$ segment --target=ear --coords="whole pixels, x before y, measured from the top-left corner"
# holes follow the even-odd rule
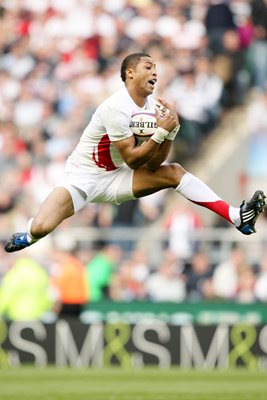
[[[134,73],[134,69],[133,68],[130,68],[126,69],[126,77],[130,79],[133,79]]]

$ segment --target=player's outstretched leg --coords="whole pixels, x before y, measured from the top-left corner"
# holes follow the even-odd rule
[[[22,250],[37,242],[37,241],[53,231],[62,221],[74,214],[74,209],[72,197],[69,191],[63,187],[56,187],[47,198],[41,206],[35,218],[33,218],[29,221],[26,232],[18,233],[14,233],[7,242],[5,246],[5,251],[10,253]]]
[[[265,205],[265,201],[266,197],[263,191],[257,190],[252,197],[248,202],[243,201],[240,207],[240,216],[241,224],[236,228],[245,235],[249,235],[256,232],[255,225],[257,219],[261,212],[263,212]]]
[[[264,209],[266,196],[263,191],[259,190],[256,191],[251,199],[247,202],[244,201],[239,208],[234,207],[225,202],[202,181],[190,173],[186,172],[182,177],[179,184],[175,190],[189,200],[196,204],[209,209],[227,220],[236,226],[239,231],[246,235],[249,235],[256,232],[255,225],[260,214]]]

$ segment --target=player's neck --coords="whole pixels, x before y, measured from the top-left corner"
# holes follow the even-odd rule
[[[138,107],[143,108],[146,104],[147,100],[147,96],[141,95],[143,94],[138,93],[138,91],[128,86],[126,87],[132,99]]]

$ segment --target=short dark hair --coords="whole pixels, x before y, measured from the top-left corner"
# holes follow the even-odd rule
[[[126,69],[130,67],[135,68],[140,61],[141,58],[144,57],[151,57],[151,56],[145,53],[140,52],[138,53],[134,53],[127,56],[123,61],[121,65],[121,75],[120,75],[123,82],[125,82],[126,78]]]

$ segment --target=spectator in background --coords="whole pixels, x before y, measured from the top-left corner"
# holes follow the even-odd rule
[[[267,302],[267,257],[265,254],[262,259],[260,261],[260,269],[256,279],[255,288],[255,296],[258,300],[263,302]]]
[[[206,43],[206,30],[205,26],[201,20],[196,18],[192,15],[188,16],[186,12],[181,11],[177,16],[178,28],[176,34],[172,36],[172,40],[174,47],[179,49],[183,48],[188,49],[192,51],[196,51],[201,49]]]
[[[118,269],[114,273],[111,280],[109,293],[112,300],[117,301],[123,301],[142,300],[146,299],[147,295],[145,287],[146,281],[148,277],[150,272],[146,254],[141,250],[135,250],[133,253],[131,258],[128,258],[122,261]]]
[[[16,260],[14,264],[4,277],[0,287],[0,314],[6,318],[12,320],[31,320],[42,319],[46,313],[53,311],[56,301],[55,293],[53,292],[48,274],[41,265],[31,258],[24,257]]]
[[[20,93],[21,89],[21,85],[19,81],[12,77],[10,73],[4,69],[0,69],[0,85],[1,89],[0,96],[0,117],[1,121],[6,122],[10,120],[12,116],[12,108],[11,104],[17,99]]]
[[[152,273],[147,279],[145,283],[145,287],[147,294],[148,299],[154,302],[183,302],[186,298],[186,287],[185,278],[182,273],[183,271],[183,267],[174,255],[170,252],[166,252],[162,261],[157,270]]]
[[[187,71],[190,71],[194,69],[196,60],[196,56],[194,52],[192,50],[185,48],[180,48],[175,51],[173,59],[174,63],[175,63],[176,73],[174,77],[172,77],[171,81],[170,81],[168,86],[171,85],[172,87],[172,82],[177,78],[180,76],[182,77]]]
[[[205,17],[205,26],[207,30],[207,34],[209,39],[208,45],[211,50],[213,54],[217,54],[223,51],[223,36],[226,31],[230,29],[231,30],[236,28],[234,20],[234,15],[229,5],[229,2],[222,0],[210,0],[207,11]]]
[[[120,247],[115,245],[109,245],[103,244],[102,246],[96,254],[86,266],[86,272],[87,282],[89,293],[89,301],[92,302],[101,301],[109,296],[109,287],[114,270],[116,269],[121,258],[122,254]]]
[[[258,182],[266,182],[267,174],[267,158],[266,156],[267,140],[267,87],[262,93],[258,93],[255,97],[250,104],[248,108],[248,126],[250,135],[249,138],[249,143],[247,149],[247,159],[246,172],[249,177],[251,181]]]
[[[9,72],[12,77],[20,81],[26,78],[28,74],[32,71],[34,67],[36,62],[32,54],[28,52],[29,44],[29,37],[22,37],[18,40],[10,43],[10,47],[8,52],[4,52],[1,57],[1,64],[3,69]]]
[[[253,38],[253,26],[251,16],[251,9],[250,2],[248,1],[243,1],[239,2],[239,0],[232,4],[233,9],[234,7],[235,9],[235,18],[237,25],[237,29],[240,39],[240,44],[242,49],[249,49],[250,46]]]
[[[252,0],[251,5],[251,17],[253,25],[254,39],[251,45],[251,56],[253,79],[253,83],[255,87],[261,91],[266,89],[267,77],[267,0]]]
[[[247,266],[249,267],[243,269],[240,273],[238,277],[238,288],[235,300],[240,303],[252,303],[256,301],[255,288],[256,279],[256,275],[255,272],[251,266]]]
[[[220,115],[221,107],[221,102],[223,91],[223,79],[213,72],[211,56],[207,52],[201,54],[191,61],[191,67],[188,63],[188,69],[184,69],[169,85],[166,92],[166,96],[174,102],[181,121],[181,131],[176,139],[175,156],[179,159],[184,156],[188,157],[195,154],[204,137],[215,127]],[[181,144],[183,151],[184,154],[181,154]]]
[[[87,284],[86,273],[85,267],[75,255],[75,252],[66,251],[55,247],[51,253],[51,278],[54,289],[58,294],[58,300],[59,304],[58,315],[61,317],[76,317],[80,315],[83,305],[87,303],[89,296]]]
[[[14,106],[14,120],[15,124],[19,127],[23,127],[25,129],[32,127],[40,123],[43,117],[44,108],[44,104],[41,100],[36,98],[27,88],[23,88],[19,97],[16,102]]]
[[[146,297],[146,293],[143,282],[135,277],[135,265],[134,261],[130,259],[125,259],[121,264],[118,269],[112,277],[110,284],[110,288],[109,292],[110,298],[114,301],[125,301],[142,300]]]
[[[134,264],[134,269],[133,273],[134,277],[142,286],[149,275],[150,271],[150,269],[148,253],[140,248],[136,248],[133,252],[131,256],[131,258]]]
[[[181,199],[181,201],[176,205],[175,209],[171,210],[167,215],[165,221],[165,228],[168,233],[168,248],[176,257],[184,262],[188,261],[193,255],[197,247],[197,243],[192,239],[192,235],[194,231],[202,226],[202,222],[200,216],[196,210],[192,206]]]
[[[240,36],[237,30],[227,30],[223,35],[222,41],[223,45],[223,49],[221,53],[219,58],[221,63],[224,59],[224,62],[228,65],[229,71],[228,78],[224,82],[224,93],[222,103],[225,107],[228,107],[242,104],[243,103],[250,84],[250,77],[247,63],[246,62],[246,55],[245,51],[241,46]]]
[[[198,251],[193,255],[192,260],[187,270],[186,275],[187,299],[190,301],[199,301],[212,298],[214,294],[209,290],[211,287],[211,280],[213,269],[207,254],[201,251]]]
[[[223,82],[221,78],[214,72],[213,67],[213,58],[207,51],[197,57],[195,63],[197,82],[203,95],[203,106],[206,112],[206,121],[203,126],[202,133],[204,133],[204,136],[212,130],[216,125],[219,119],[222,107],[221,103],[223,92]]]
[[[110,280],[109,291],[109,296],[112,301],[130,301],[135,300],[137,292],[137,286],[134,281],[132,275],[132,271],[134,264],[130,259],[125,259],[120,265],[113,274]]]
[[[167,97],[174,103],[180,119],[181,126],[180,131],[175,143],[177,143],[176,147],[179,152],[179,141],[183,140],[185,142],[183,146],[184,151],[186,151],[186,158],[194,155],[200,145],[202,133],[202,127],[207,123],[207,115],[203,101],[205,94],[198,85],[195,68],[193,68],[184,72],[182,76],[178,76],[170,85],[166,94]],[[177,157],[181,160],[182,153]]]
[[[138,206],[137,225],[142,226],[147,226],[152,223],[156,221],[160,216],[162,214],[166,198],[166,191],[162,190],[164,191],[154,193],[150,195],[143,197],[139,199]]]
[[[128,201],[127,203],[123,203],[117,206],[118,207],[113,207],[114,215],[112,223],[112,226],[116,228],[125,228],[131,229],[132,226],[136,226],[136,221],[138,209],[138,204],[140,200],[138,199],[137,201],[133,200]],[[117,244],[124,250],[122,251],[128,252],[132,250],[134,245],[134,241],[127,238],[127,231],[125,234],[126,236],[120,237],[116,239],[112,239],[111,243]]]
[[[222,262],[215,266],[213,274],[212,279],[213,288],[215,297],[223,299],[232,300],[236,299],[238,293],[239,283],[239,276],[243,271],[249,267],[243,250],[238,247],[234,247],[230,254],[228,259]]]

